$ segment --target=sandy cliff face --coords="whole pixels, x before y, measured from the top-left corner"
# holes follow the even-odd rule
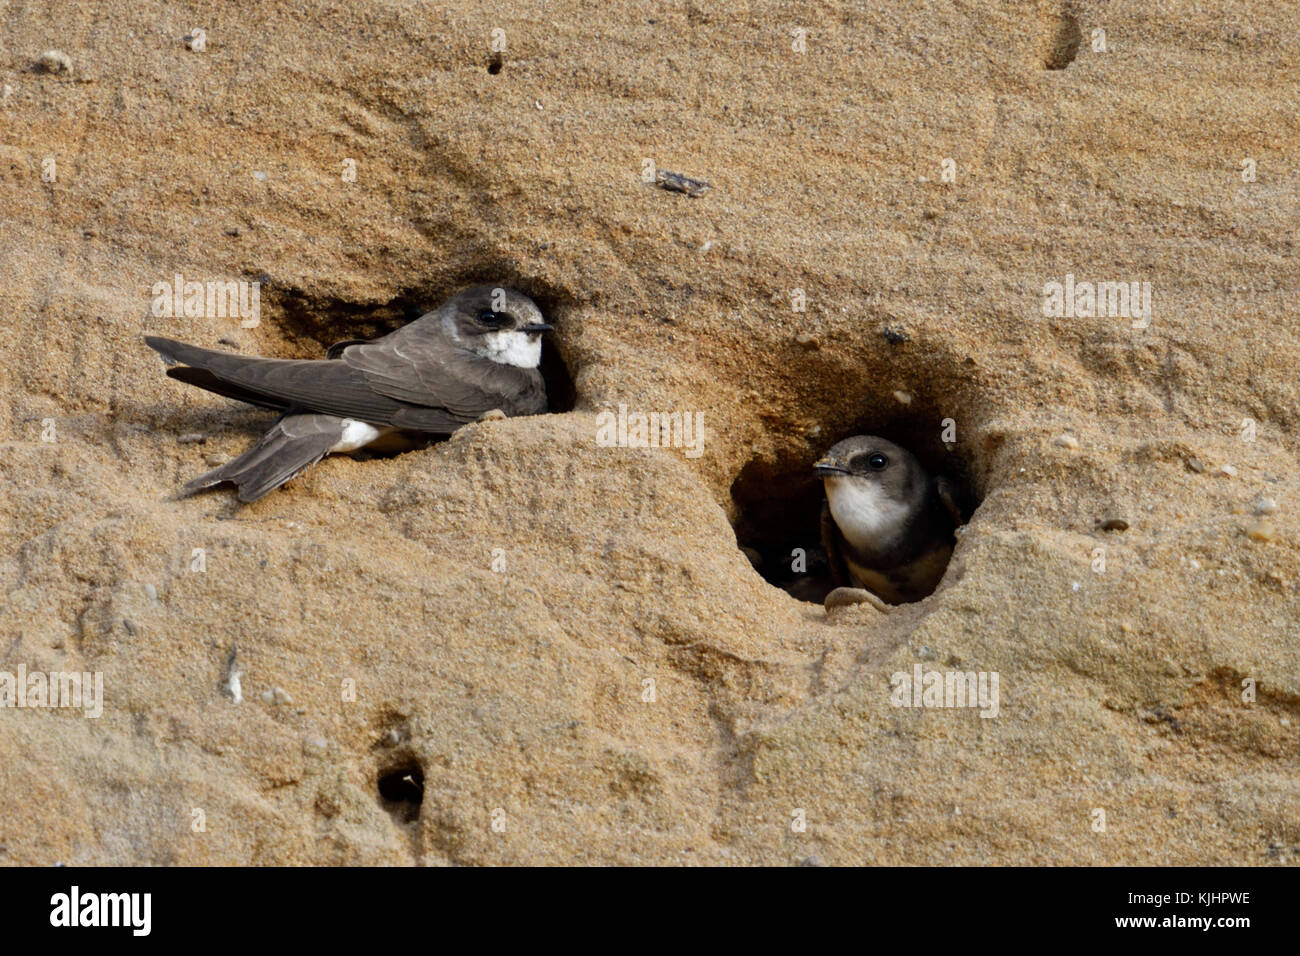
[[[166,4],[10,4],[0,24],[0,321],[3,332],[0,671],[102,673],[103,715],[35,707],[0,709],[0,863],[1270,863],[1300,858],[1300,558],[1297,551],[1297,153],[1295,5],[1082,3],[721,5],[449,3],[223,4],[196,23]],[[507,282],[531,293],[557,325],[550,368],[561,414],[473,425],[437,447],[383,460],[332,459],[248,508],[227,491],[176,501],[177,485],[247,445],[269,416],[168,380],[140,339],[147,331],[251,354],[314,357],[331,341],[380,332],[474,281]],[[914,606],[827,613],[767,583],[737,544],[765,552],[765,573],[788,547],[817,544],[810,463],[839,437],[883,431],[961,480],[980,503],[938,592]],[[618,407],[701,414],[705,454],[597,446],[597,414]],[[152,286],[174,278],[260,282],[260,322],[152,314]],[[915,669],[998,674],[999,711],[893,706],[890,676]],[[1047,285],[1149,282],[1150,320],[1043,313]],[[642,182],[646,161],[713,185],[695,199]],[[67,54],[72,72],[37,68],[50,47]],[[233,651],[243,702],[226,692]]]

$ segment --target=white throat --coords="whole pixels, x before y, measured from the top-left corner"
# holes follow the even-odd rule
[[[542,344],[540,335],[515,330],[486,333],[481,337],[484,344],[484,348],[476,350],[483,356],[501,364],[506,364],[528,369],[537,368],[540,362]]]
[[[897,501],[887,496],[878,483],[841,477],[831,477],[824,482],[830,509],[836,523],[846,540],[858,550],[869,552],[881,550],[890,546],[904,530],[912,510],[909,503]]]
[[[463,347],[470,347],[476,354],[495,362],[528,369],[539,367],[542,344],[540,335],[526,333],[518,330],[506,330],[488,333],[480,337],[480,341],[470,346],[457,331],[453,317],[449,315],[443,319],[444,331],[453,342]]]

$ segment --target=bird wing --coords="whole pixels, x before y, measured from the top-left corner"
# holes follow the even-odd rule
[[[146,337],[146,342],[166,359],[203,371],[201,375],[178,368],[168,370],[171,376],[250,403],[280,409],[293,408],[399,427],[447,434],[474,418],[440,407],[415,407],[373,389],[365,373],[339,360],[284,360],[246,357],[185,344],[158,337]]]
[[[545,412],[545,396],[540,373],[535,369],[526,369],[494,362],[448,342],[440,329],[431,330],[418,328],[414,324],[382,339],[344,349],[340,357],[345,364],[362,373],[369,387],[377,393],[420,408],[439,408],[463,422],[473,421],[494,408],[499,408],[509,416]]]
[[[962,527],[968,520],[960,501],[957,487],[951,480],[944,476],[937,476],[935,486],[936,492],[942,504],[952,518],[956,527]]]

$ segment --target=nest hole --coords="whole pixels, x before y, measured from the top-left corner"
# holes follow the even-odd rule
[[[1044,67],[1048,70],[1063,70],[1075,60],[1082,41],[1082,34],[1078,19],[1073,14],[1065,12],[1054,18],[1051,27],[1047,50],[1044,56]]]
[[[944,443],[944,418],[935,410],[909,410],[909,414],[869,416],[837,429],[824,428],[821,436],[802,453],[791,452],[774,460],[754,459],[745,465],[732,483],[731,494],[737,543],[764,579],[800,600],[819,603],[836,587],[821,536],[822,503],[825,499],[822,480],[811,470],[814,462],[839,441],[857,435],[877,435],[910,450],[932,476],[944,475],[955,488],[957,501],[967,521],[979,503],[972,464],[959,442]]]
[[[407,761],[379,773],[377,779],[377,789],[380,800],[386,811],[401,822],[410,823],[418,819],[424,795],[424,775],[420,766],[415,761]]]
[[[487,67],[487,72],[491,75],[497,75],[501,73],[504,64],[503,55],[499,52],[493,52],[489,59]]]

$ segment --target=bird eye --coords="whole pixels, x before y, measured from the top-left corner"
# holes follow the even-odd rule
[[[869,456],[868,463],[873,470],[882,470],[888,465],[889,460],[884,454],[876,453]]]
[[[512,316],[506,313],[496,312],[489,309],[484,309],[477,314],[477,321],[482,325],[491,328],[501,328],[513,324],[513,320]]]

